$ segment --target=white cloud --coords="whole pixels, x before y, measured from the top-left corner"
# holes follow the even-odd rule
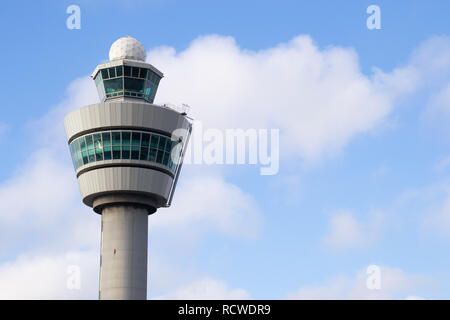
[[[13,174],[9,179],[0,183],[0,222],[2,229],[0,236],[0,262],[3,256],[8,256],[18,248],[29,247],[39,248],[54,252],[72,250],[86,246],[97,249],[99,240],[100,219],[91,209],[82,204],[80,194],[73,169],[70,165],[70,161],[63,161],[52,148],[42,148],[31,154],[29,158]]]
[[[406,300],[425,300],[424,298],[417,296],[409,296],[404,299]]]
[[[438,135],[438,139],[441,140],[443,139],[442,132],[445,134],[444,138],[449,139],[450,135],[450,130],[448,124],[450,121],[450,83],[448,83],[438,91],[438,92],[431,96],[421,118],[422,122],[426,125],[428,131],[434,132]]]
[[[443,35],[441,36],[432,36],[422,43],[413,51],[409,64],[418,70],[422,84],[429,86],[432,85],[438,84],[443,81],[448,81],[448,77],[450,74],[450,37]]]
[[[382,213],[374,213],[369,221],[365,222],[361,222],[357,220],[352,212],[346,211],[337,211],[331,218],[329,224],[329,229],[323,240],[324,244],[328,247],[335,250],[343,250],[363,247],[372,243],[377,237],[379,232],[383,217]]]
[[[73,198],[77,192],[73,170],[67,170],[67,166],[56,158],[54,152],[50,149],[41,149],[31,155],[27,162],[23,164],[12,177],[0,184],[0,220],[3,225],[7,223],[22,223],[26,221],[38,224],[40,220],[46,221],[53,218],[61,212]]]
[[[179,189],[177,189],[172,207],[168,209],[161,209],[161,211],[150,218],[150,225],[156,228],[175,229],[185,234],[194,231],[197,233],[201,232],[218,230],[229,235],[249,237],[255,237],[259,232],[261,225],[261,217],[256,203],[250,194],[245,193],[238,187],[232,184],[225,182],[223,178],[219,176],[198,176],[194,177],[184,176],[183,181]]]
[[[432,284],[431,280],[426,277],[421,275],[409,274],[398,268],[382,267],[380,272],[381,278],[381,287],[379,290],[375,289],[368,289],[366,285],[368,276],[365,269],[358,271],[355,276],[351,277],[345,276],[340,276],[333,279],[324,285],[303,286],[298,290],[287,295],[287,299],[329,299],[333,300],[338,299],[367,299],[371,300],[378,299],[402,299],[413,296],[416,292],[427,288]]]
[[[99,265],[98,252],[92,251],[83,251],[57,255],[42,255],[36,256],[28,254],[19,257],[13,261],[0,264],[0,299],[96,299],[98,295],[98,271]],[[77,276],[77,269],[71,269],[72,265],[78,268],[80,277],[79,288],[70,285],[76,284],[76,279],[70,277]]]
[[[51,109],[42,117],[32,122],[28,125],[31,137],[35,139],[35,142],[38,147],[42,147],[51,146],[52,150],[56,151],[65,152],[68,150],[66,138],[63,125],[63,119],[69,112],[87,105],[94,104],[99,102],[98,96],[94,81],[88,76],[74,79],[68,86],[64,100],[60,103]]]
[[[250,299],[250,295],[246,290],[242,289],[230,289],[225,282],[218,280],[210,278],[202,278],[184,286],[182,286],[173,292],[163,296],[158,297],[157,299],[194,300],[204,299],[235,300],[246,299]]]
[[[417,188],[409,188],[400,195],[396,201],[396,211],[403,215],[398,217],[398,223],[409,229],[413,228],[417,230],[422,238],[441,238],[442,241],[450,237],[450,187],[448,178],[443,178],[434,183],[425,185]],[[440,160],[435,166],[435,170],[441,175],[443,170],[448,166],[448,159]]]
[[[424,109],[420,119],[425,130],[423,130],[426,134],[431,136],[439,141],[448,140],[450,136],[450,131],[448,125],[450,118],[450,84],[448,80],[450,76],[450,36],[434,36],[425,41],[413,52],[410,64],[414,66],[420,73],[420,77],[423,84],[432,94],[428,97],[428,101]]]
[[[191,114],[195,119],[204,121],[205,127],[220,128],[255,128],[280,127],[285,152],[299,155],[308,160],[341,150],[355,135],[372,130],[384,120],[393,109],[395,98],[414,89],[417,82],[415,68],[397,69],[388,74],[377,70],[371,79],[360,72],[357,54],[351,48],[331,47],[322,50],[317,47],[309,36],[300,36],[271,48],[255,52],[239,48],[233,37],[212,36],[196,38],[186,50],[177,53],[173,48],[163,47],[153,49],[148,52],[149,61],[166,73],[158,93],[157,101],[180,103],[185,102],[191,105]]]
[[[21,162],[6,180],[0,181],[0,222],[1,226],[0,239],[0,261],[5,257],[11,257],[17,253],[18,248],[23,251],[32,249],[35,254],[54,255],[64,251],[88,247],[94,249],[98,248],[99,242],[99,217],[95,217],[91,210],[82,203],[62,124],[62,120],[65,112],[75,107],[77,103],[90,101],[86,79],[77,79],[69,87],[65,101],[50,111],[43,117],[31,124],[30,138],[36,140],[28,145],[28,157]]]

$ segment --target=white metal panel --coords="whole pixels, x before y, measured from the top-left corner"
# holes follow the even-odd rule
[[[170,134],[175,130],[181,128],[187,129],[189,125],[188,120],[182,115],[171,109],[145,103],[133,103],[120,101],[120,102],[103,103],[87,106],[72,112],[64,119],[64,124],[68,140],[80,133],[101,128],[129,126],[157,130]]]
[[[79,176],[78,180],[82,197],[85,204],[92,206],[94,198],[99,195],[103,195],[111,192],[140,193],[148,194],[150,197],[154,197],[159,207],[167,201],[173,178],[167,174],[159,171],[144,168],[128,167],[107,167],[93,170],[83,173]]]

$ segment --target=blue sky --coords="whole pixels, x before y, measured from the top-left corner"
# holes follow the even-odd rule
[[[447,1],[164,1],[73,1],[7,2],[0,14],[0,26],[3,31],[2,115],[0,119],[0,149],[15,150],[14,156],[2,156],[0,178],[0,298],[97,298],[100,217],[83,207],[62,128],[62,116],[97,99],[93,82],[88,77],[97,64],[107,60],[110,44],[126,34],[140,40],[148,51],[148,60],[165,73],[156,102],[190,103],[193,116],[208,128],[280,128],[280,171],[274,176],[260,176],[258,166],[185,165],[172,209],[163,209],[150,219],[150,265],[149,298],[199,297],[278,299],[287,298],[407,298],[446,299],[450,297],[449,251],[450,241],[450,130],[450,44]],[[382,290],[369,290],[365,287],[366,267],[372,263],[381,267]],[[81,266],[81,290],[66,289],[66,267],[73,264]],[[81,30],[66,29],[67,7],[73,3],[81,7]],[[381,30],[366,29],[367,7],[373,3],[381,7]]]

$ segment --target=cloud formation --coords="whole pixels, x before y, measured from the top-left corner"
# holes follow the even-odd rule
[[[258,235],[261,227],[261,215],[255,201],[251,195],[243,191],[235,185],[225,182],[223,178],[216,175],[202,176],[186,177],[177,191],[171,208],[165,209],[163,213],[159,215],[155,215],[150,218],[151,225],[156,228],[174,229],[184,232],[179,228],[193,230],[197,233],[202,232],[209,232],[217,230],[229,235],[248,237],[253,238]]]
[[[430,279],[421,275],[409,274],[398,268],[394,268],[382,266],[380,268],[380,280],[381,285],[380,289],[369,289],[367,285],[367,280],[369,276],[365,270],[359,270],[353,277],[343,276],[336,277],[324,285],[317,285],[303,286],[298,290],[287,295],[286,299],[311,299],[316,300],[321,299],[325,300],[346,299],[366,299],[370,300],[381,299],[403,299],[415,296],[415,292],[428,288],[432,283]]]
[[[186,285],[182,286],[171,293],[157,298],[158,299],[192,300],[212,299],[225,300],[233,300],[250,299],[249,293],[243,289],[230,289],[226,283],[222,281],[210,278],[202,278]]]
[[[324,243],[328,248],[339,251],[344,250],[364,247],[371,244],[378,236],[383,218],[382,213],[374,213],[369,221],[365,222],[361,222],[357,220],[352,212],[342,210],[335,213],[331,218],[329,224],[329,229],[323,240]]]
[[[97,251],[79,251],[53,255],[22,255],[13,261],[0,265],[0,299],[96,299],[98,291],[98,276],[99,260]]]
[[[271,48],[255,52],[240,48],[232,37],[212,35],[198,38],[185,50],[178,52],[169,47],[160,47],[148,51],[148,60],[164,72],[166,77],[161,83],[157,99],[163,102],[190,103],[193,118],[204,121],[205,128],[280,128],[285,153],[299,156],[308,161],[342,150],[355,135],[368,132],[381,123],[393,111],[395,100],[401,95],[413,91],[417,84],[417,76],[414,68],[407,67],[397,69],[390,73],[385,73],[378,69],[370,78],[361,73],[356,52],[352,48],[330,47],[320,50],[309,36],[303,35]]]

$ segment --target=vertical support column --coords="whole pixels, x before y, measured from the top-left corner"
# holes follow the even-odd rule
[[[145,300],[147,297],[147,254],[148,232],[148,212],[146,208],[130,205],[123,205],[116,204],[107,206],[102,209],[102,226],[100,278],[99,298],[103,300],[108,299],[128,299]]]

